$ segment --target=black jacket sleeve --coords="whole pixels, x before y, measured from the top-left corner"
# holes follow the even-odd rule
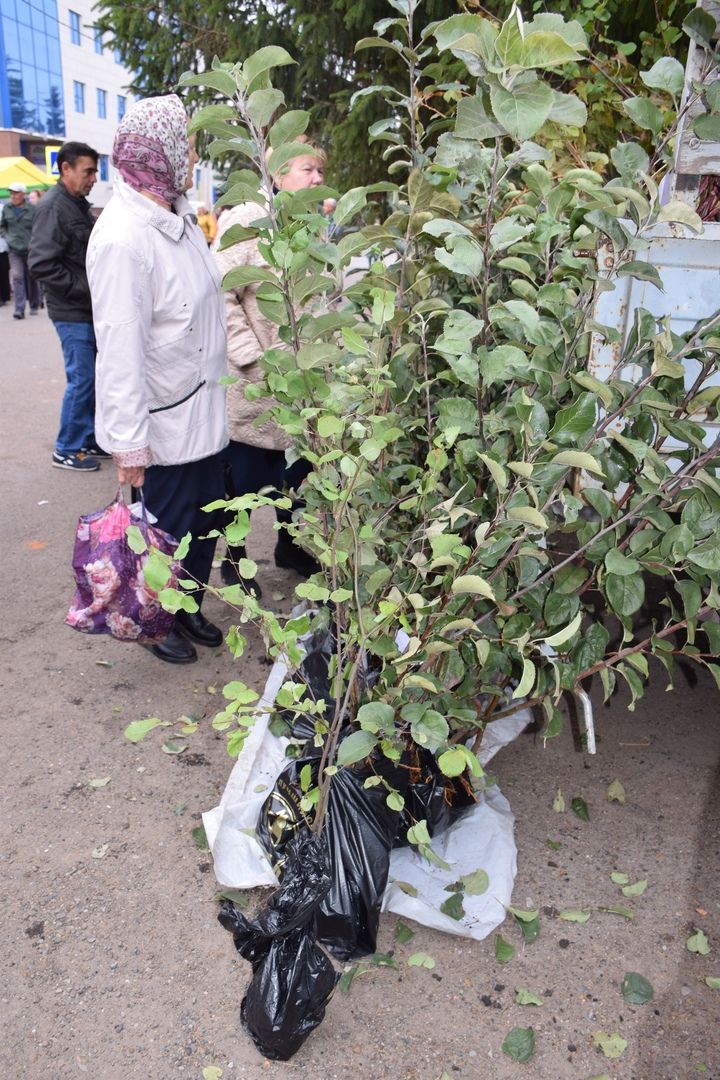
[[[90,293],[84,266],[77,258],[73,258],[75,244],[73,236],[64,228],[60,218],[59,201],[55,200],[47,206],[40,203],[34,217],[29,250],[28,267],[32,275],[48,287],[55,295],[76,303],[90,303]]]

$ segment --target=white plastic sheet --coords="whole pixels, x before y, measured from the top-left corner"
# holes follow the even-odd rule
[[[448,871],[429,863],[412,848],[395,849],[391,854],[389,880],[381,908],[447,933],[481,939],[503,922],[511,897],[516,870],[517,852],[513,835],[514,820],[509,804],[496,785],[479,795],[479,801],[432,841],[434,851],[452,867]],[[275,737],[268,731],[275,695],[287,676],[286,666],[278,661],[271,671],[258,709],[259,715],[231,773],[219,805],[202,815],[217,879],[221,886],[247,889],[278,884],[271,865],[254,834],[260,810],[286,762],[285,751],[288,739]],[[459,922],[440,912],[440,906],[450,895],[444,887],[481,868],[488,874],[489,887],[481,896],[464,896],[465,917]],[[488,724],[479,758],[485,765],[501,747],[515,738],[532,719],[528,709]],[[409,895],[397,882],[411,886],[417,895]]]

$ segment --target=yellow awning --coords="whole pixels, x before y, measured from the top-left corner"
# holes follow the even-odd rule
[[[39,189],[49,189],[56,181],[24,157],[1,157],[0,162],[0,198],[9,198],[9,185],[18,182],[24,184],[28,191]]]

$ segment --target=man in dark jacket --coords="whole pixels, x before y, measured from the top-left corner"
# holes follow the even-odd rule
[[[26,186],[21,183],[14,183],[9,186],[10,202],[3,207],[0,219],[0,233],[6,241],[9,251],[9,258],[15,309],[14,319],[24,319],[26,301],[29,302],[31,316],[37,314],[40,301],[38,287],[28,271],[28,251],[35,208],[26,201]]]
[[[94,434],[96,345],[93,326],[91,301],[85,266],[86,251],[94,221],[87,198],[97,178],[98,153],[86,144],[67,141],[58,152],[57,161],[60,178],[55,188],[50,190],[36,207],[30,244],[29,261],[30,272],[44,285],[48,312],[55,325],[62,346],[67,384],[61,409],[60,426],[52,459],[53,466],[80,472],[95,471],[99,466],[99,457],[108,457],[96,444]]]

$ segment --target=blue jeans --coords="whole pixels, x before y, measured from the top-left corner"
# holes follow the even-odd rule
[[[96,342],[92,323],[55,321],[55,326],[61,341],[67,384],[61,408],[60,427],[56,442],[56,450],[63,454],[77,453],[80,449],[95,445],[94,430],[95,398],[95,372]]]

